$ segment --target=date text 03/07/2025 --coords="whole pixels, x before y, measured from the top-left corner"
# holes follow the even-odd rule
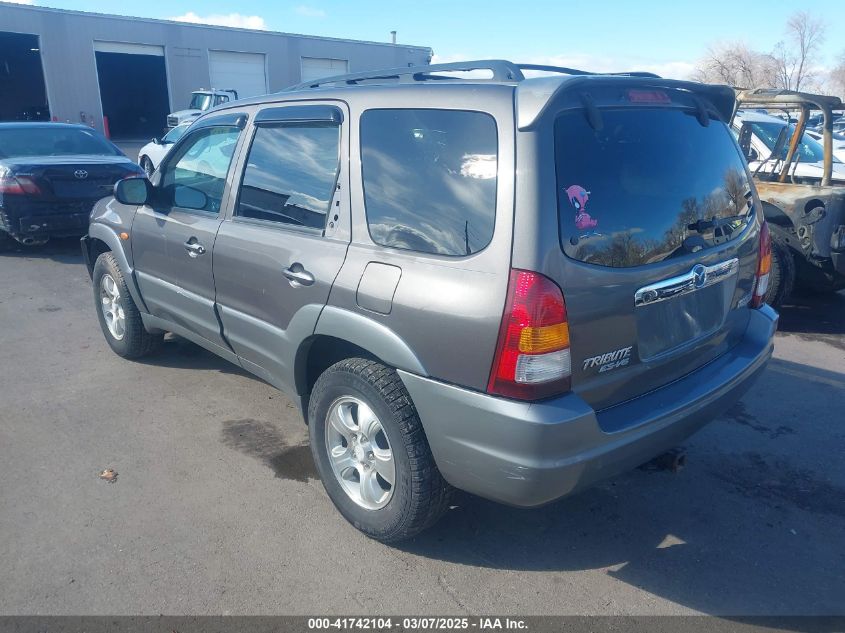
[[[416,617],[411,616],[402,618],[380,617],[366,617],[308,618],[308,630],[374,631],[389,631],[395,629],[402,631],[435,631],[458,630],[493,631],[502,630],[526,630],[528,626],[524,619],[503,617]]]

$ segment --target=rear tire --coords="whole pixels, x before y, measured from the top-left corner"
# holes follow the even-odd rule
[[[772,256],[772,262],[768,288],[765,297],[766,303],[774,307],[778,307],[784,303],[792,293],[794,287],[796,275],[796,265],[792,251],[788,244],[788,237],[782,230],[770,225]]]
[[[158,348],[163,340],[163,334],[152,334],[146,331],[139,312],[130,293],[122,272],[112,252],[101,253],[96,261],[93,272],[93,283],[95,307],[100,325],[107,342],[114,352],[125,358],[139,358],[149,354]]]
[[[353,526],[371,538],[387,543],[407,539],[434,524],[448,508],[452,489],[437,469],[419,417],[411,399],[396,371],[370,359],[350,358],[339,362],[327,369],[316,381],[308,407],[309,432],[312,454],[327,494],[340,512]],[[372,475],[376,493],[357,494],[358,488],[363,492],[368,474]],[[384,470],[384,462],[378,465],[380,454],[389,455],[393,467],[388,471]],[[379,477],[384,471],[393,483]],[[368,467],[367,454],[371,460]]]

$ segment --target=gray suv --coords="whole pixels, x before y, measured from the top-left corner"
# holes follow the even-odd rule
[[[93,280],[95,306],[107,342],[121,357],[136,358],[152,352],[168,331],[190,340],[284,390],[298,404],[309,427],[312,453],[326,491],[343,516],[367,535],[386,542],[406,538],[429,526],[443,513],[455,488],[514,506],[537,507],[647,461],[677,444],[737,400],[770,359],[778,315],[763,302],[772,256],[761,207],[740,151],[727,126],[735,98],[730,88],[669,80],[644,73],[600,75],[569,69],[486,61],[345,75],[217,109],[201,117],[175,145],[151,179],[124,179],[94,210],[83,248]],[[546,71],[546,76],[525,79],[526,69]],[[488,75],[477,80],[460,73],[475,70]]]

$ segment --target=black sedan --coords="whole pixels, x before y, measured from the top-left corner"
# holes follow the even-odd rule
[[[23,122],[19,123],[0,123],[0,242],[9,236],[22,244],[31,245],[44,243],[51,237],[81,236],[86,233],[89,215],[96,201],[111,194],[116,181],[131,176],[143,176],[144,172],[99,133],[86,126],[45,122]]]

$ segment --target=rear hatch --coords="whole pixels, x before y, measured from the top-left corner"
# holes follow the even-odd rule
[[[740,340],[746,328],[756,272],[759,204],[744,162],[732,134],[707,101],[691,92],[666,86],[626,87],[618,82],[603,88],[598,81],[598,87],[578,90],[545,115],[550,118],[546,129],[553,134],[557,211],[554,229],[560,239],[542,264],[542,272],[556,281],[564,292],[570,328],[573,389],[597,410],[609,408],[675,381],[721,355]]]

